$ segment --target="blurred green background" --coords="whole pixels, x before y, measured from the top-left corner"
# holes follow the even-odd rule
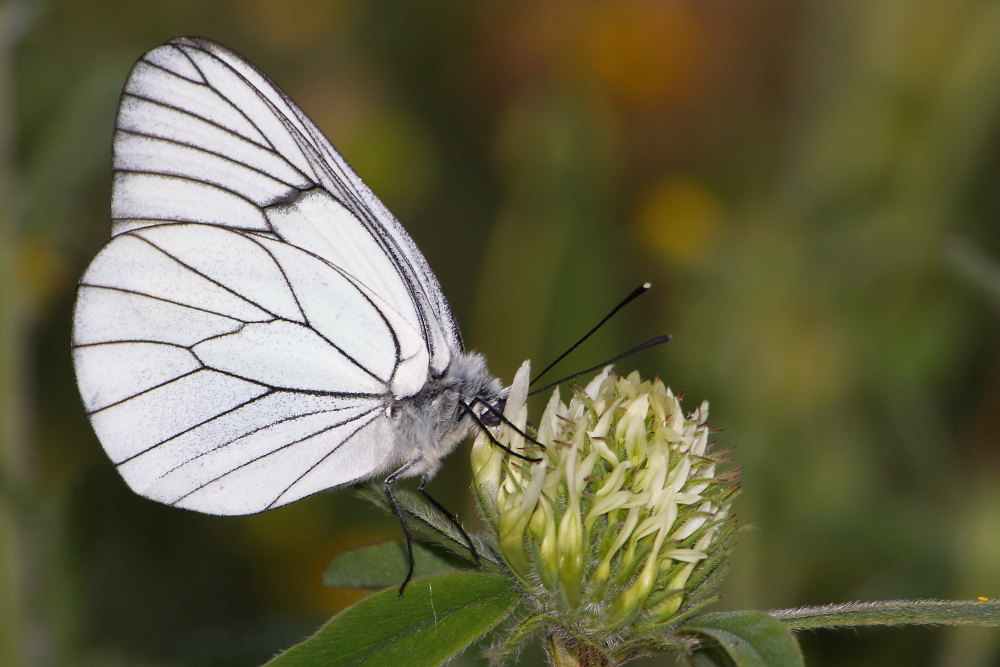
[[[776,608],[859,599],[1000,597],[1000,186],[1000,3],[895,0],[523,2],[325,1],[7,2],[0,6],[0,343],[0,665],[243,665],[259,663],[359,596],[321,587],[323,563],[346,548],[399,535],[399,526],[343,489],[254,517],[215,518],[160,506],[129,493],[100,449],[77,398],[68,350],[75,281],[109,234],[110,137],[118,93],[132,62],[150,47],[183,33],[211,37],[241,52],[283,86],[322,128],[417,240],[448,294],[469,346],[488,354],[492,371],[508,381],[520,360],[549,361],[635,284],[651,279],[655,287],[562,366],[573,371],[664,331],[675,341],[622,362],[619,369],[660,375],[690,402],[710,400],[713,424],[746,474],[737,513],[756,528],[740,537],[720,608]],[[876,629],[802,636],[810,665],[1000,665],[1000,632],[970,629]],[[429,488],[474,526],[465,445]],[[473,653],[453,664],[480,664]]]

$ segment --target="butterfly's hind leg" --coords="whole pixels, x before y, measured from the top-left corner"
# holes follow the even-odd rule
[[[424,488],[429,479],[426,476],[421,478],[418,490],[428,502],[429,502],[440,512],[445,516],[461,536],[465,542],[472,556],[476,568],[480,568],[481,563],[479,554],[471,538],[464,529],[460,523],[457,516],[446,508],[437,500],[430,495]]]
[[[397,501],[392,485],[399,477],[408,471],[423,458],[417,457],[408,462],[387,477],[384,482],[384,486],[387,498],[403,529],[406,543],[408,563],[408,571],[399,588],[399,596],[402,597],[405,588],[412,578],[414,570],[414,559],[412,543],[412,535],[404,515]]]
[[[412,543],[412,534],[395,494],[393,483],[424,459],[417,457],[408,462],[385,479],[384,486],[388,501],[399,521],[404,533],[406,543],[408,564],[408,571],[399,588],[399,596],[402,596],[406,586],[412,578],[415,566]],[[461,525],[456,515],[451,512],[427,492],[425,488],[428,479],[425,475],[421,480],[418,489],[425,499],[444,515],[463,538],[471,553],[476,567],[480,567],[481,563],[479,554],[471,538]]]

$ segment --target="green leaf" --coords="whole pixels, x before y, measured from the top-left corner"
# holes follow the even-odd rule
[[[705,614],[688,620],[680,629],[709,637],[717,642],[719,648],[724,650],[733,663],[739,667],[799,667],[804,665],[800,647],[790,631],[782,623],[763,612],[746,610]]]
[[[728,667],[732,662],[724,652],[719,660],[719,656],[713,655],[714,651],[700,650],[688,658],[688,664],[692,667]]]
[[[408,565],[405,541],[388,541],[347,551],[332,559],[324,572],[324,584],[333,587],[345,587],[377,589],[400,585],[406,576]],[[451,553],[414,541],[413,545],[414,565],[414,577],[421,577],[464,569],[470,569],[474,567],[471,561],[463,559]]]
[[[268,662],[267,667],[302,667],[306,666],[364,664],[369,667],[405,665],[415,667],[439,665],[464,649],[504,619],[517,605],[520,595],[510,580],[500,575],[462,572],[440,575],[411,582],[401,598],[395,588],[376,593],[348,608],[322,626],[314,635]]]
[[[395,493],[398,505],[406,517],[410,527],[431,541],[441,546],[462,558],[469,558],[470,554],[467,543],[447,517],[418,494],[404,488],[396,488]],[[470,534],[471,538],[484,568],[498,572],[504,571],[500,560],[491,544],[478,534]],[[380,484],[373,482],[358,488],[356,495],[371,502],[393,516],[393,511]]]

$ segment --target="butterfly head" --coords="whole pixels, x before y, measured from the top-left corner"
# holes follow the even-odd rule
[[[387,416],[393,421],[399,449],[406,456],[415,448],[426,463],[413,469],[414,474],[430,475],[435,471],[440,460],[446,455],[468,434],[474,423],[467,413],[467,406],[475,405],[476,415],[489,414],[489,409],[483,406],[501,406],[508,390],[488,371],[484,357],[476,353],[460,353],[455,356],[445,371],[438,376],[431,376],[421,390],[412,396],[395,399],[387,408]]]

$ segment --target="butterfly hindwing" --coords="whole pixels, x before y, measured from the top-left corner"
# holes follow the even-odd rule
[[[99,253],[80,282],[74,325],[74,357],[81,394],[98,437],[130,486],[146,497],[211,513],[240,514],[264,510],[328,487],[366,477],[393,464],[392,440],[385,432],[384,410],[399,357],[396,333],[372,299],[335,267],[295,247],[269,238],[206,225],[176,224],[144,228],[117,236]]]

